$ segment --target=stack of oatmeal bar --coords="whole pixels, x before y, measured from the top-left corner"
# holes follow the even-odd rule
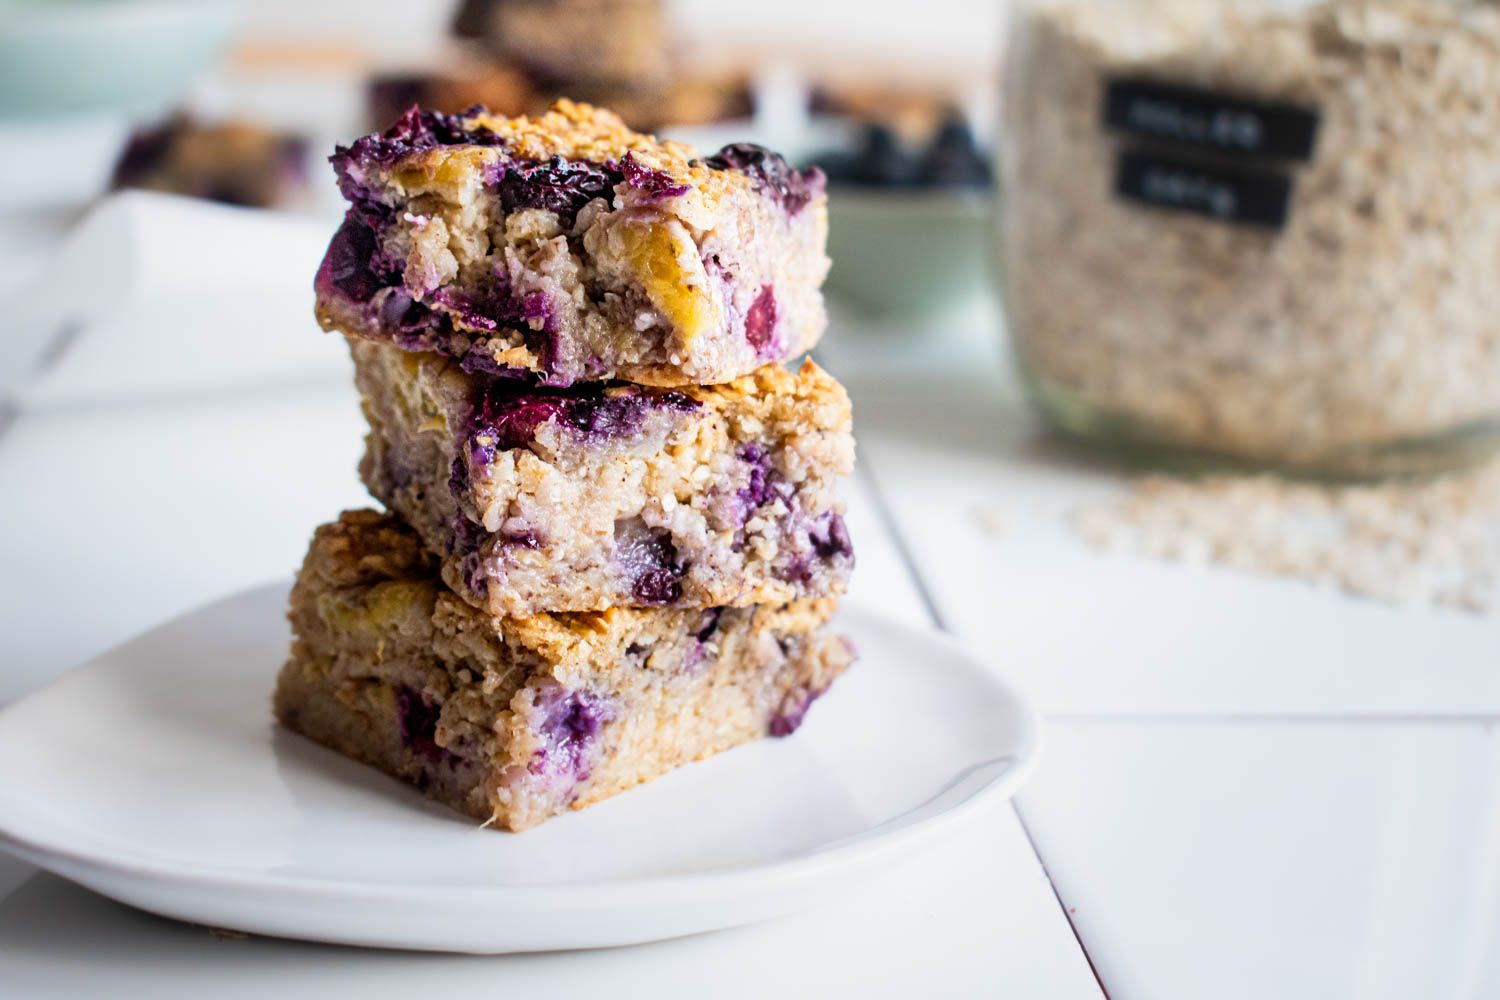
[[[419,784],[433,797],[503,828],[522,830],[756,737],[788,735],[853,658],[849,643],[826,629],[854,562],[835,485],[853,467],[850,404],[842,387],[810,360],[787,368],[822,335],[827,216],[822,174],[793,170],[778,154],[744,143],[700,159],[691,149],[628,130],[614,114],[565,100],[537,119],[410,111],[392,128],[339,149],[332,159],[349,209],[315,279],[320,322],[348,338],[370,431],[360,474],[387,512],[351,511],[318,530],[290,599],[295,643],[274,698],[283,724],[347,755]]]

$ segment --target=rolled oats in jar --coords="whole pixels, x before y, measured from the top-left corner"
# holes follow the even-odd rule
[[[1019,0],[1007,63],[1002,168],[1001,262],[1009,333],[1033,395],[1055,423],[1076,434],[1173,455],[1210,455],[1319,473],[1360,476],[1429,470],[1471,459],[1500,442],[1500,5],[1491,0],[1324,0],[1318,3],[1214,2],[1207,0]]]

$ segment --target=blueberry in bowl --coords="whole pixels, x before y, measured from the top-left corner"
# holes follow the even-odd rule
[[[990,279],[990,233],[993,209],[992,174],[989,158],[962,117],[951,114],[926,141],[914,146],[903,142],[892,129],[877,123],[865,124],[852,148],[829,151],[812,159],[828,177],[830,227],[829,255],[833,262],[827,285],[834,294],[871,313],[907,318],[936,314],[968,304],[988,290]]]

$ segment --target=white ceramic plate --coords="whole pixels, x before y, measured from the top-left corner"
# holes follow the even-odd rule
[[[287,646],[284,584],[249,591],[182,617],[66,675],[56,683],[0,712],[0,843],[24,859],[118,900],[171,917],[262,934],[373,946],[490,953],[630,944],[742,924],[797,910],[869,878],[941,836],[969,806],[1014,792],[1036,762],[1038,723],[1027,703],[961,646],[943,637],[893,625],[851,608],[842,613],[841,626],[857,643],[863,658],[811,712],[802,730],[791,739],[762,742],[680,770],[644,787],[519,835],[483,829],[400,783],[272,726],[268,695]]]

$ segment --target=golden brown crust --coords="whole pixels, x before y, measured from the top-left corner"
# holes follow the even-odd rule
[[[400,582],[430,587],[437,576],[436,562],[428,555],[417,536],[393,515],[366,509],[343,512],[337,521],[317,528],[297,586],[324,592],[353,588],[382,593],[377,584]],[[589,647],[624,648],[636,634],[659,623],[664,612],[659,609],[618,607],[596,612],[544,613],[524,618],[503,618],[476,609],[449,592],[437,592],[430,609],[438,634],[470,632],[531,650],[556,663],[587,652]],[[836,601],[832,598],[797,601],[761,611],[775,616],[780,631],[813,630],[831,617]],[[684,617],[702,613],[696,609],[680,609]],[[410,592],[387,589],[383,592],[408,597]]]
[[[558,155],[566,159],[599,162],[621,161],[628,153],[636,163],[667,174],[673,181],[701,190],[719,184],[749,185],[750,181],[740,172],[714,170],[702,164],[694,147],[632,130],[612,111],[562,98],[541,116],[506,118],[483,112],[462,119],[468,128],[485,127],[505,139],[510,156],[542,161]]]
[[[819,422],[826,430],[840,433],[849,430],[852,420],[849,397],[842,385],[810,358],[806,358],[795,372],[780,365],[767,365],[746,376],[718,385],[680,387],[678,391],[712,409],[729,410],[766,419],[783,419],[800,410],[806,409],[822,418]]]
[[[394,175],[410,190],[426,189],[433,183],[449,185],[478,167],[504,159],[545,161],[554,157],[599,163],[621,162],[628,154],[633,162],[664,175],[673,183],[683,185],[703,199],[704,206],[711,205],[732,191],[750,191],[754,182],[740,171],[712,169],[703,163],[693,147],[632,130],[612,111],[562,98],[543,115],[510,117],[495,115],[483,110],[459,117],[460,124],[469,130],[486,129],[504,139],[504,148],[461,144],[442,146],[403,156]]]
[[[383,580],[430,578],[435,572],[435,562],[412,534],[392,516],[367,509],[344,511],[337,520],[316,528],[303,569],[328,587],[356,586]]]

